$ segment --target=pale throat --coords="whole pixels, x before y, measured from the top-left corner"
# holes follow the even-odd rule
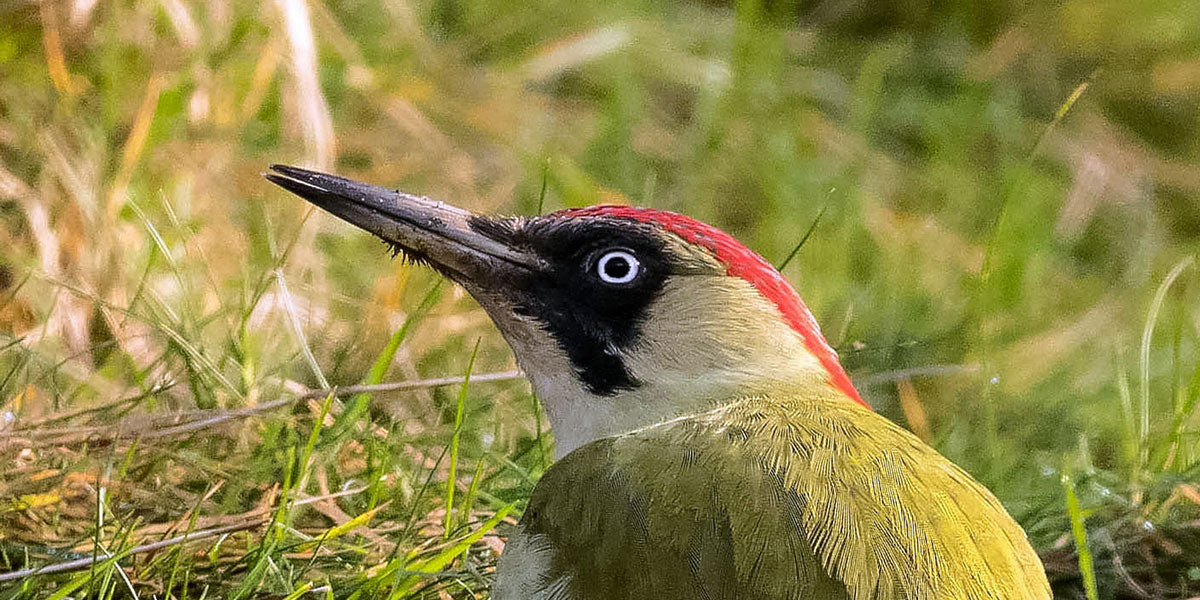
[[[557,459],[594,440],[637,430],[676,418],[701,413],[748,396],[782,390],[793,392],[807,387],[829,386],[828,374],[804,344],[802,336],[777,317],[775,307],[737,282],[713,295],[713,280],[688,285],[686,280],[669,285],[652,308],[642,328],[641,341],[632,348],[618,351],[624,364],[639,385],[607,396],[593,393],[584,386],[558,345],[545,331],[522,320],[497,321],[545,411],[555,438]],[[721,311],[704,310],[708,301],[728,308]],[[729,302],[731,295],[737,296],[737,302]]]

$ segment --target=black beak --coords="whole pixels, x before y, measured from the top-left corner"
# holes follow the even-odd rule
[[[292,166],[272,165],[265,178],[340,218],[375,235],[416,260],[427,262],[462,284],[489,287],[503,283],[513,270],[538,270],[542,266],[536,256],[481,234],[476,227],[489,218],[426,198]]]

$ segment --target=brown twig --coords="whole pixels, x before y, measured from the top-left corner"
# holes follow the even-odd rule
[[[48,444],[61,445],[93,440],[114,441],[124,439],[157,439],[176,436],[208,428],[237,419],[249,417],[302,401],[324,397],[330,394],[341,397],[365,393],[404,391],[462,384],[463,376],[447,377],[369,385],[357,385],[305,391],[290,398],[283,398],[246,408],[132,417],[111,425],[88,427],[73,427],[49,429],[31,426],[0,432],[0,449],[16,445]],[[522,378],[521,372],[513,370],[471,376],[472,383],[507,381]]]
[[[139,545],[121,553],[122,557],[154,551],[173,546],[209,538],[228,533],[255,528],[266,523],[271,513],[269,510],[261,510],[262,514],[247,521],[191,532],[160,541]],[[0,582],[11,581],[33,576],[71,571],[82,570],[112,559],[98,556],[62,562],[0,574]],[[324,495],[300,499],[293,504],[297,506],[320,502],[364,492],[367,486]]]
[[[124,553],[125,556],[148,552],[176,545],[237,531],[261,526],[266,520],[259,520],[251,522],[241,523],[192,532],[157,542],[137,546]],[[98,557],[94,559],[89,557],[47,565],[42,567],[19,570],[0,574],[0,582],[16,580],[33,576],[86,569],[95,564],[103,562],[110,559]]]

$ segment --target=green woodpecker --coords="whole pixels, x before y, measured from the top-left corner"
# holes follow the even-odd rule
[[[910,433],[871,411],[855,389],[798,294],[770,264],[717,228],[675,213],[622,206],[597,206],[523,218],[491,218],[411,195],[294,167],[272,166],[266,178],[436,269],[464,287],[492,317],[543,404],[556,440],[557,462],[544,474],[499,561],[493,595],[498,600],[736,600],[1049,599],[1050,591],[1043,567],[1023,532],[989,490]]]

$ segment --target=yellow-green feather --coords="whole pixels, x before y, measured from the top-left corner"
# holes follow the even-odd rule
[[[514,555],[537,548],[533,555],[502,557],[496,598],[507,600],[521,587],[525,598],[660,600],[692,598],[730,599],[882,600],[903,599],[1005,600],[1049,599],[1050,593],[1041,563],[1018,526],[988,490],[906,430],[830,391],[807,396],[776,394],[744,398],[707,412],[596,441],[577,449],[549,470],[538,486],[515,539]],[[538,586],[554,586],[550,594],[530,595]]]

